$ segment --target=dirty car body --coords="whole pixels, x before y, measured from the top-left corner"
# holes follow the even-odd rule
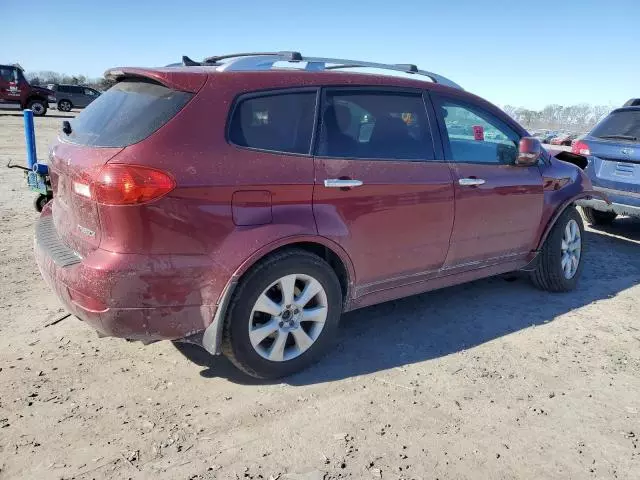
[[[518,269],[535,270],[538,256],[559,218],[580,198],[601,197],[582,170],[543,151],[530,166],[517,165],[518,143],[528,132],[495,106],[461,89],[420,80],[340,71],[237,70],[200,65],[159,69],[117,68],[118,84],[95,101],[73,121],[71,135],[61,134],[49,153],[54,199],[44,210],[36,229],[36,258],[42,274],[68,310],[103,334],[148,342],[165,339],[195,341],[212,353],[220,353],[225,337],[233,351],[233,326],[248,289],[263,266],[276,258],[273,270],[296,258],[317,263],[338,286],[334,292],[319,275],[323,289],[314,306],[341,312]],[[295,357],[300,333],[293,319],[298,309],[271,313],[286,332],[285,359]],[[248,373],[270,376],[259,369],[278,343],[276,332],[268,350],[262,349]],[[314,280],[306,270],[295,282]],[[319,331],[307,328],[304,335],[312,338]],[[458,135],[461,122],[470,134]],[[249,335],[258,330],[249,324]]]

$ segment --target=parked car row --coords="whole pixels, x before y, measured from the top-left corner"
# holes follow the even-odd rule
[[[574,141],[583,134],[577,133],[573,133],[562,131],[539,130],[532,133],[533,136],[539,139],[541,143],[555,145],[567,146],[571,146]]]

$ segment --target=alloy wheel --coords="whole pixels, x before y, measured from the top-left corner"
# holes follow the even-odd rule
[[[299,274],[290,274],[279,279],[267,287],[259,296],[252,310],[249,320],[249,339],[255,351],[262,357],[270,361],[279,362],[291,360],[299,356],[309,349],[319,337],[327,319],[328,308],[327,295],[319,281],[309,275]]]
[[[573,218],[566,225],[562,239],[561,248],[562,252],[561,259],[561,266],[566,279],[570,279],[574,277],[578,269],[581,255],[581,240],[580,229],[577,223]]]

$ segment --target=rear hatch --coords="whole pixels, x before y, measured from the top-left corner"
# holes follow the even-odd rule
[[[589,169],[595,185],[606,188],[631,192],[640,193],[640,108],[636,107],[615,110],[594,128],[590,134],[581,141],[587,146],[590,156],[590,162]]]
[[[164,86],[154,79],[124,76],[122,80],[93,102],[71,122],[70,134],[60,133],[58,141],[54,146],[50,158],[50,168],[54,199],[52,205],[53,220],[57,232],[66,243],[83,257],[100,246],[102,229],[100,219],[101,195],[96,193],[96,185],[110,181],[108,162],[118,163],[118,156],[129,146],[143,141],[174,117],[195,94]],[[131,198],[126,198],[128,185],[124,179],[118,186],[123,189],[123,208],[131,208]],[[119,202],[118,197],[110,193],[109,202]]]

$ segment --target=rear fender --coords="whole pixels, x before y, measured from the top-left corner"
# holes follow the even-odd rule
[[[213,321],[205,330],[202,337],[195,342],[201,344],[205,350],[214,355],[221,353],[221,342],[223,333],[224,319],[226,312],[235,290],[242,276],[261,259],[281,248],[302,243],[311,243],[320,245],[327,248],[337,255],[345,267],[348,278],[347,292],[343,309],[347,312],[351,307],[351,295],[354,290],[355,272],[352,262],[347,253],[339,245],[325,237],[310,235],[287,237],[271,243],[258,250],[237,268],[221,294]]]

